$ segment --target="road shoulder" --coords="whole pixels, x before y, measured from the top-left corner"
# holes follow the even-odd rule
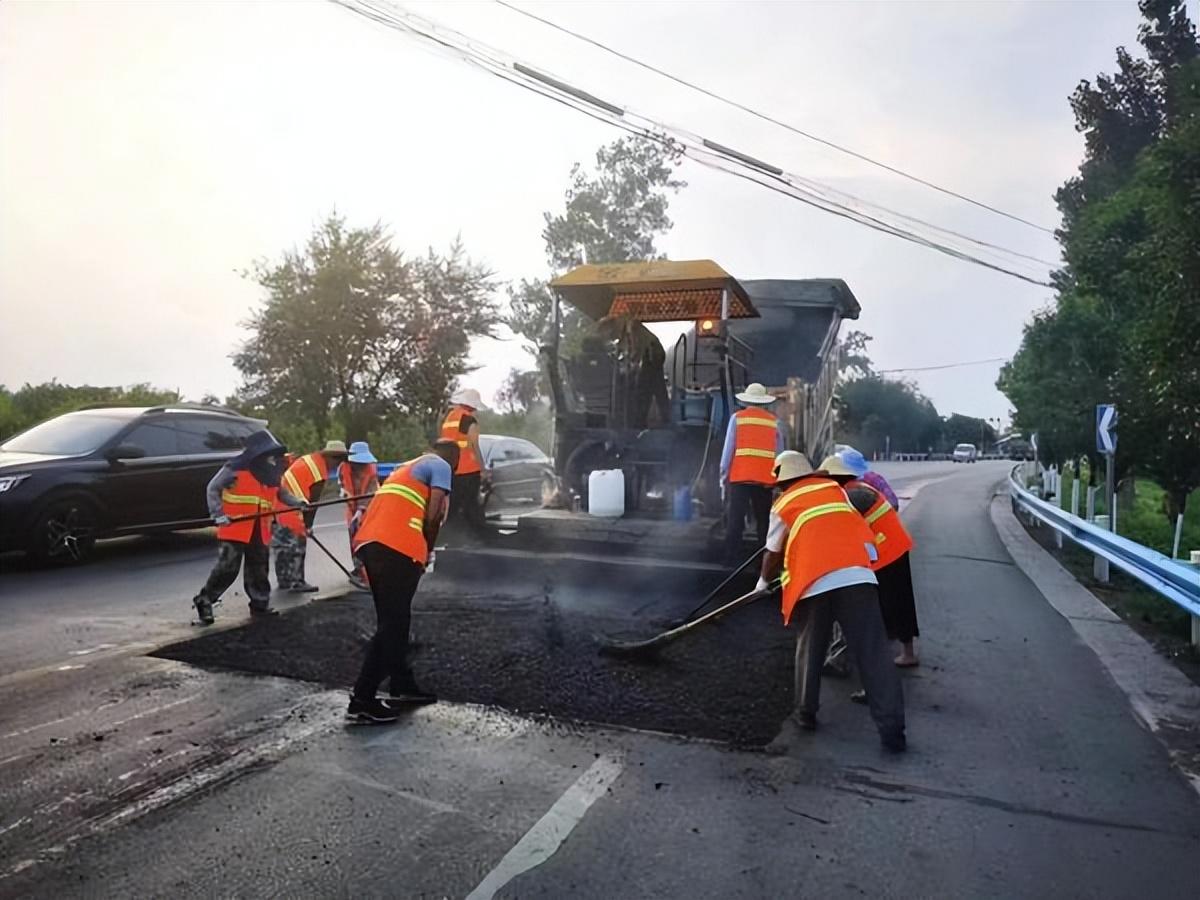
[[[990,503],[990,516],[999,536],[1010,556],[1052,607],[1068,621],[1085,644],[1092,649],[1130,703],[1134,716],[1164,744],[1175,767],[1181,772],[1195,791],[1200,795],[1200,688],[1156,652],[1155,648],[1075,579],[1071,574],[1029,536],[1013,513],[1007,493],[997,493]]]

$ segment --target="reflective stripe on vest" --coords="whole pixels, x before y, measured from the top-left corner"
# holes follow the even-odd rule
[[[748,483],[764,485],[775,484],[774,467],[778,442],[778,420],[771,413],[758,409],[742,409],[734,415],[734,446],[728,476],[730,483]]]
[[[476,457],[470,442],[466,434],[462,432],[460,427],[463,416],[472,413],[467,407],[455,406],[450,411],[445,418],[441,427],[441,438],[455,441],[460,449],[459,461],[454,474],[459,475],[473,474],[481,471],[481,466],[479,461]]]
[[[898,514],[880,491],[863,481],[856,480],[849,483],[848,487],[860,490],[869,490],[877,500],[863,516],[865,521],[874,533],[874,540],[878,553],[871,567],[877,570],[889,566],[914,547],[914,542],[903,525]]]
[[[284,487],[293,495],[302,500],[309,501],[313,500],[312,489],[316,483],[328,480],[327,464],[322,456],[316,453],[304,455],[292,463],[284,474],[282,481]],[[279,523],[300,535],[304,534],[305,526],[301,514],[279,500],[277,507],[279,514],[276,518]]]
[[[231,519],[253,516],[257,513],[268,513],[274,510],[276,490],[261,483],[246,469],[236,472],[235,483],[221,492],[222,512]],[[218,527],[217,535],[220,540],[249,544],[257,526],[263,544],[269,543],[272,515],[263,515],[256,519],[246,519]]]
[[[355,548],[373,542],[382,544],[424,566],[428,556],[428,548],[424,534],[424,521],[431,489],[411,476],[411,471],[419,458],[399,466],[379,488],[372,498],[354,539]]]
[[[850,502],[844,490],[833,480],[818,477],[814,479],[807,478],[784,494],[775,505],[775,511],[788,529],[788,536],[784,551],[784,572],[782,576],[782,611],[785,623],[789,621],[795,605],[819,578],[841,569],[857,567],[870,568],[871,562],[868,546],[873,543],[874,534]]]

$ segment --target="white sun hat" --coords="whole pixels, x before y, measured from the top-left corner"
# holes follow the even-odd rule
[[[777,482],[784,482],[796,479],[813,472],[813,468],[806,455],[801,452],[792,450],[785,450],[776,457],[774,471]]]
[[[471,388],[457,390],[452,396],[451,402],[458,405],[468,406],[477,410],[484,410],[489,409],[482,400],[478,390]]]
[[[761,405],[767,405],[773,403],[777,398],[767,392],[764,386],[760,383],[752,383],[747,386],[746,390],[735,395],[735,399],[739,402],[744,404]]]

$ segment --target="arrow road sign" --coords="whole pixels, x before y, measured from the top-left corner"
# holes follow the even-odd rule
[[[1111,404],[1099,404],[1096,408],[1096,439],[1098,451],[1110,455],[1115,454],[1117,442],[1116,428],[1118,420],[1116,405]]]

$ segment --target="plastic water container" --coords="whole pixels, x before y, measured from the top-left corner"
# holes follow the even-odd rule
[[[612,470],[596,470],[589,473],[588,488],[588,513],[593,516],[610,517],[621,517],[624,512],[624,497],[625,489],[623,472],[619,469]]]
[[[687,521],[691,520],[693,513],[693,506],[692,502],[691,491],[688,486],[681,486],[675,490],[673,500],[673,518],[677,521]]]

